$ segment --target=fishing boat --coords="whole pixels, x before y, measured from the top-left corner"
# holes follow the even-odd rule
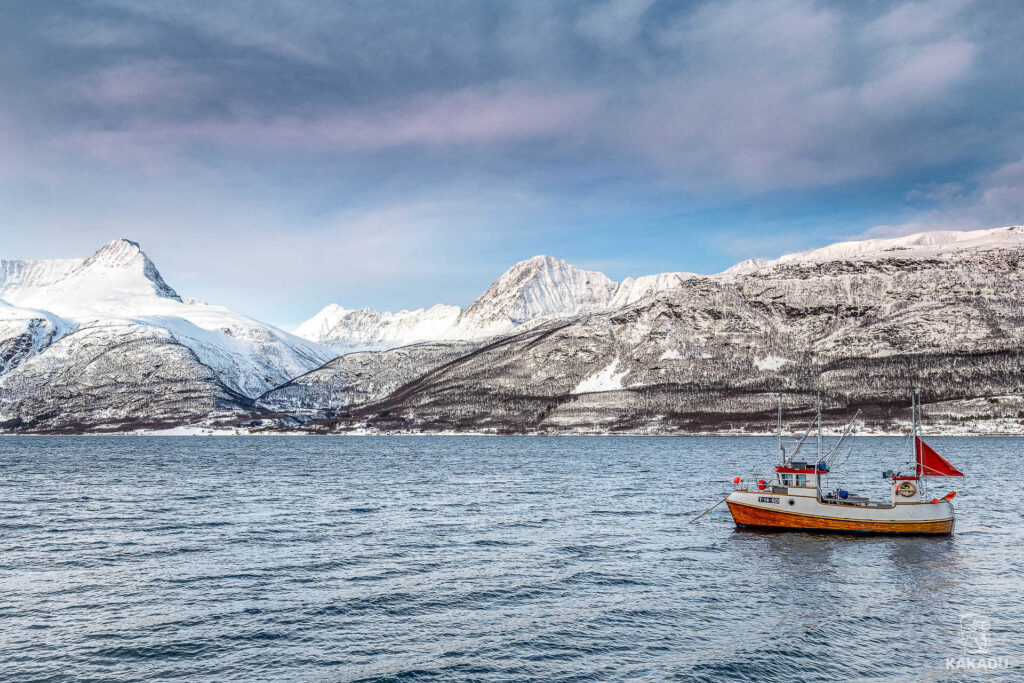
[[[911,399],[912,425],[910,437],[914,451],[913,471],[906,473],[887,471],[882,475],[891,483],[891,501],[873,502],[866,497],[853,495],[840,487],[826,491],[828,478],[838,459],[841,447],[851,432],[860,410],[843,431],[839,441],[827,452],[823,452],[821,402],[819,389],[817,407],[817,457],[811,462],[797,458],[816,423],[811,424],[788,455],[782,444],[782,410],[780,401],[777,446],[780,453],[773,477],[746,482],[740,477],[733,479],[737,487],[725,500],[737,526],[786,530],[898,534],[952,534],[954,527],[953,490],[941,498],[929,498],[926,491],[928,479],[934,477],[959,477],[963,475],[918,436],[920,404],[914,392]]]

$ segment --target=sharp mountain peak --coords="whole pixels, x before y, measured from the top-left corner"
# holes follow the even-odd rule
[[[80,270],[84,271],[96,268],[136,270],[152,283],[155,295],[180,301],[180,296],[165,282],[157,268],[142,249],[139,243],[125,238],[117,238],[105,244],[83,262]]]

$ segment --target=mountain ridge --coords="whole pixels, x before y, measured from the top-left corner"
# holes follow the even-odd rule
[[[62,420],[61,395],[93,396],[94,403],[70,402],[89,415],[78,416],[83,423],[115,418],[116,406],[133,406],[147,413],[146,405],[164,406],[160,420],[173,420],[172,401],[144,401],[134,398],[153,393],[149,382],[161,377],[187,405],[223,405],[235,410],[251,405],[252,399],[295,376],[319,366],[337,355],[332,351],[220,306],[184,301],[161,277],[155,265],[134,241],[119,239],[107,243],[87,258],[0,262],[0,339],[0,419],[32,410],[28,406],[53,402],[55,410],[50,420]],[[126,387],[100,381],[108,389],[101,391],[84,383],[98,379],[91,364],[101,359],[112,375],[128,382]],[[196,381],[206,398],[198,398],[189,383]],[[80,348],[90,348],[93,356],[81,356]],[[25,387],[42,396],[28,395]]]
[[[1012,226],[973,234],[922,235],[798,254],[737,272],[681,277],[671,286],[616,309],[551,320],[504,337],[452,360],[433,352],[417,355],[418,345],[404,348],[405,368],[416,366],[417,379],[391,374],[385,363],[372,377],[360,377],[361,386],[384,388],[324,411],[311,396],[333,396],[333,377],[313,374],[289,392],[290,406],[307,411],[309,431],[351,430],[528,433],[644,433],[701,432],[771,423],[780,391],[807,409],[819,372],[825,387],[828,414],[846,419],[859,407],[872,428],[898,430],[913,385],[952,430],[1000,428],[1024,433],[1024,312],[1018,303],[1024,296],[1024,229]],[[275,391],[262,399],[273,403]]]
[[[859,407],[873,428],[897,429],[911,385],[951,430],[1024,428],[1024,234],[1024,227],[1010,226],[985,231],[926,233],[891,239],[845,243],[735,267],[719,274],[666,273],[618,282],[551,257],[534,257],[509,268],[477,301],[472,316],[454,307],[434,307],[446,338],[342,355],[224,308],[179,298],[136,244],[126,240],[109,243],[87,259],[0,262],[0,345],[0,431],[69,433],[201,424],[328,432],[379,431],[533,433],[676,433],[754,427],[772,421],[778,393],[805,407],[818,376],[824,384],[828,415],[839,418]],[[318,323],[333,330],[345,321],[378,335],[374,343],[389,346],[408,332],[401,315],[327,307]]]
[[[444,304],[393,313],[371,309],[350,310],[336,304],[330,304],[295,329],[296,334],[311,341],[323,343],[340,352],[381,351],[421,342],[481,340],[509,333],[525,326],[539,324],[547,320],[616,308],[695,276],[690,273],[666,273],[615,282],[599,271],[586,271],[555,257],[539,255],[516,263],[491,284],[489,288],[464,309]]]
[[[296,334],[311,341],[325,343],[341,353],[389,349],[422,342],[484,339],[509,333],[526,325],[535,325],[551,319],[620,308],[662,291],[677,288],[688,279],[705,278],[725,280],[766,270],[815,262],[870,260],[897,253],[904,258],[938,257],[943,253],[984,249],[1009,243],[1024,245],[1024,226],[1007,226],[974,231],[930,231],[897,237],[842,241],[824,247],[782,255],[776,259],[747,259],[719,273],[703,275],[689,272],[667,272],[614,281],[599,271],[583,270],[562,259],[545,255],[538,255],[516,263],[495,280],[486,291],[460,312],[453,325],[430,324],[429,312],[440,306],[456,309],[444,304],[396,313],[363,308],[361,316],[351,316],[355,312],[332,303],[296,328]],[[388,335],[380,327],[392,326],[397,318],[417,333]],[[380,319],[378,325],[366,322],[368,318]]]

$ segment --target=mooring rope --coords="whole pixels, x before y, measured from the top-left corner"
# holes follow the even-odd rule
[[[714,505],[706,510],[696,517],[692,519],[689,523],[693,523],[695,522],[715,508],[727,499],[728,495],[726,497],[719,501]]]

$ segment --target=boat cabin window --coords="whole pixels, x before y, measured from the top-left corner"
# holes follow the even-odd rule
[[[806,474],[796,474],[796,487],[802,487],[806,486]]]
[[[793,486],[793,474],[783,473],[781,475],[781,482],[783,486]]]

